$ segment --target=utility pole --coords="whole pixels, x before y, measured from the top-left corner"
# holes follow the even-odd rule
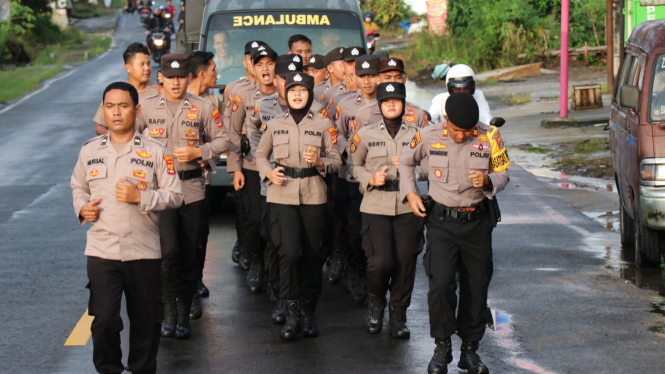
[[[561,69],[560,74],[560,118],[568,118],[568,76],[569,42],[569,0],[561,0],[561,44],[560,65]]]
[[[613,0],[606,0],[606,26],[607,66],[607,85],[608,91],[612,92],[614,86],[613,82],[614,72],[614,57],[613,34],[614,34],[613,27]]]

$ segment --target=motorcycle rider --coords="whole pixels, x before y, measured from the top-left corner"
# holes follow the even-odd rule
[[[147,35],[146,40],[147,45],[152,49],[153,46],[152,41],[152,33],[158,30],[162,30],[165,36],[165,41],[166,53],[170,53],[171,40],[171,36],[174,29],[172,17],[171,17],[166,8],[163,6],[153,11],[153,18],[147,21],[146,27],[146,31]],[[167,13],[169,16],[167,17]]]
[[[364,27],[366,31],[372,30],[377,31],[379,30],[379,26],[374,22],[374,15],[372,11],[367,11],[363,13],[363,15]]]
[[[478,104],[479,110],[479,123],[489,124],[492,119],[489,106],[484,96],[483,92],[475,88],[475,73],[469,66],[462,64],[455,64],[449,71],[446,76],[446,84],[448,91],[440,94],[434,97],[429,112],[431,115],[431,120],[435,123],[441,122],[446,114],[445,104],[449,96],[456,92],[465,92],[472,95]]]

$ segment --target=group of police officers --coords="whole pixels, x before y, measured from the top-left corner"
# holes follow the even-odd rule
[[[72,178],[75,212],[81,223],[91,222],[85,254],[88,259],[89,314],[95,317],[92,326],[94,364],[99,373],[122,373],[120,302],[124,291],[130,323],[130,349],[127,369],[134,373],[155,373],[159,336],[186,339],[191,335],[190,321],[202,317],[200,298],[210,294],[202,279],[206,253],[211,194],[209,181],[221,154],[227,154],[227,171],[234,176],[237,239],[231,259],[248,272],[247,285],[251,293],[260,293],[266,284],[274,304],[272,322],[283,325],[279,337],[286,340],[320,335],[315,312],[322,290],[322,271],[329,260],[325,279],[330,283],[342,282],[354,304],[367,305],[365,328],[369,334],[381,333],[386,306],[389,314],[388,329],[393,338],[408,339],[407,314],[415,281],[417,258],[428,240],[423,262],[429,282],[428,301],[432,336],[437,344],[427,373],[445,373],[452,359],[451,334],[462,337],[459,367],[471,373],[488,373],[477,352],[486,325],[487,293],[493,269],[491,234],[500,216],[494,195],[507,186],[509,161],[499,130],[478,119],[492,119],[481,92],[475,89],[471,68],[459,64],[448,75],[448,92],[435,98],[432,106],[443,121],[433,124],[427,112],[406,100],[404,63],[399,59],[368,55],[362,47],[337,47],[324,56],[311,54],[312,41],[304,35],[295,35],[288,40],[289,54],[279,56],[268,44],[254,39],[245,45],[246,78],[226,85],[222,99],[207,91],[216,87],[215,55],[209,52],[171,53],[162,57],[158,83],[151,81],[150,51],[141,43],[130,44],[123,56],[129,80],[108,85],[95,119],[99,136],[83,144]],[[415,183],[428,180],[430,195],[422,195]],[[455,274],[459,273],[459,308]]]

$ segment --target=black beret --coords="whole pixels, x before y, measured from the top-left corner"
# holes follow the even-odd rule
[[[333,49],[324,57],[323,61],[326,66],[335,61],[342,60],[343,60],[343,56],[344,48],[342,47],[338,47]]]
[[[278,57],[275,66],[275,74],[281,76],[279,77],[286,78],[287,73],[296,72],[303,72],[303,68],[302,59],[297,55],[282,55]],[[294,56],[298,57],[298,61],[294,61]]]
[[[297,54],[284,54],[286,55],[282,55],[278,56],[276,62],[283,61],[287,61],[298,62],[304,64],[304,62],[301,56]]]
[[[312,55],[309,61],[307,66],[310,67],[317,69],[321,69],[326,67],[326,65],[324,62],[324,56],[317,54],[313,54],[315,55]]]
[[[371,75],[378,75],[378,66],[380,60],[378,56],[370,55],[364,55],[356,58],[355,73],[356,76]]]
[[[245,54],[250,54],[252,49],[254,48],[258,48],[260,46],[267,46],[267,44],[265,42],[257,40],[253,41],[250,41],[245,44]]]
[[[395,98],[403,100],[407,99],[406,98],[406,89],[404,84],[395,82],[380,83],[377,88],[377,100],[383,100],[391,98]]]
[[[254,49],[252,49],[251,58],[253,63],[255,64],[261,59],[265,57],[266,57],[270,58],[274,63],[276,61],[278,56],[277,53],[267,46],[261,46],[261,47]]]
[[[462,129],[470,130],[477,125],[479,118],[479,107],[474,97],[467,93],[459,92],[451,94],[446,101],[445,106],[446,114],[449,120],[453,125]]]
[[[381,73],[388,71],[399,71],[403,73],[405,72],[404,68],[404,64],[402,60],[397,58],[392,58],[388,59],[385,59],[380,61],[378,68],[378,72]]]
[[[309,74],[296,72],[287,74],[286,79],[285,86],[285,90],[287,90],[291,87],[297,85],[301,85],[305,87],[309,90],[312,90],[314,86],[314,79]]]
[[[178,77],[187,77],[190,72],[188,66],[188,62],[189,58],[187,54],[181,53],[170,53],[162,56],[160,64],[161,70],[162,75],[167,78]]]
[[[344,50],[343,54],[343,58],[345,62],[349,62],[354,61],[358,57],[367,54],[364,48],[360,47],[349,47]]]

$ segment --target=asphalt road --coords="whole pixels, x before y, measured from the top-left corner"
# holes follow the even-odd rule
[[[86,275],[84,251],[86,226],[79,226],[72,208],[69,180],[81,145],[95,134],[92,119],[104,88],[110,82],[127,79],[120,54],[130,42],[144,40],[136,16],[121,17],[112,50],[53,79],[44,88],[11,105],[0,108],[0,326],[0,373],[93,373],[91,340],[82,346],[63,346],[87,307]],[[547,184],[513,165],[510,186],[499,196],[504,218],[494,234],[495,271],[490,290],[490,303],[497,312],[498,331],[488,331],[479,351],[493,373],[628,373],[661,371],[664,352],[662,331],[665,321],[660,314],[651,312],[656,293],[628,284],[609,268],[622,258],[618,235],[595,223],[556,197]],[[385,333],[370,335],[363,330],[364,308],[352,306],[341,286],[325,286],[318,313],[321,337],[283,344],[278,337],[279,327],[270,324],[271,303],[267,294],[251,295],[245,287],[245,275],[229,258],[235,239],[232,200],[225,199],[222,213],[212,218],[207,265],[204,277],[212,296],[204,301],[204,317],[192,323],[193,335],[188,341],[162,340],[158,358],[159,373],[424,373],[434,347],[429,331],[426,299],[427,280],[419,265],[413,302],[408,314],[411,340],[397,342]],[[454,358],[459,358],[459,340],[454,338]],[[449,365],[452,373],[458,372],[454,363]],[[126,328],[123,351],[127,354]]]

